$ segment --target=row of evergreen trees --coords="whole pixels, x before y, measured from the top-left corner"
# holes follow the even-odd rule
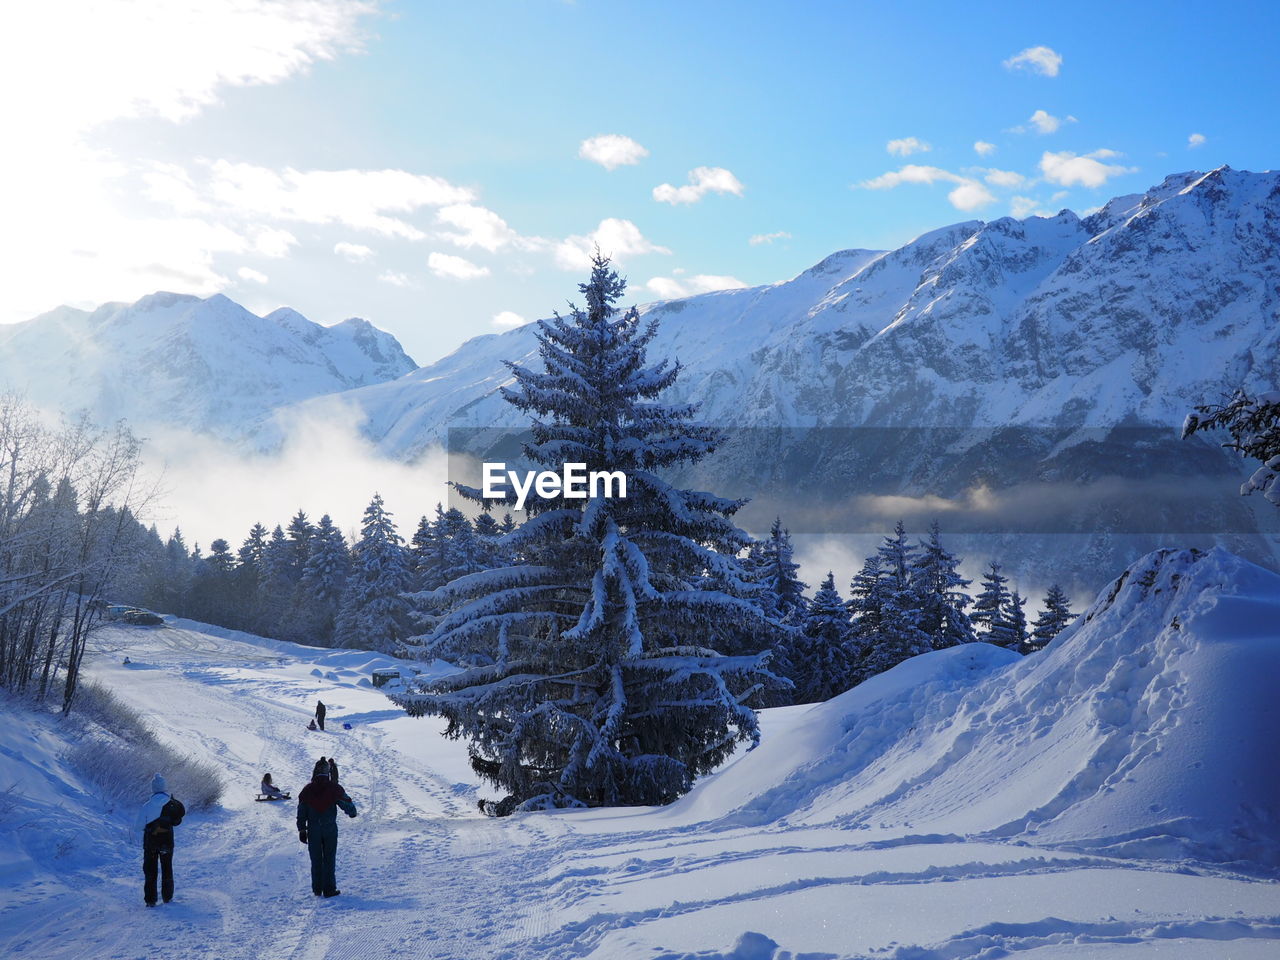
[[[794,629],[777,653],[778,669],[792,681],[794,702],[823,701],[915,655],[979,640],[1025,654],[1040,650],[1073,619],[1067,596],[1057,583],[1048,590],[1044,608],[1029,628],[1023,598],[1016,589],[1011,590],[998,562],[992,561],[975,596],[966,592],[972,582],[959,574],[960,560],[943,546],[937,522],[931,526],[927,539],[911,544],[901,521],[866,561],[850,583],[850,598],[843,600],[830,573],[810,600],[805,595],[807,585],[800,581],[789,534],[776,520],[767,539],[753,546],[748,558],[767,589],[766,602],[770,613]]]
[[[359,534],[351,544],[326,513],[314,524],[301,509],[285,526],[276,525],[270,532],[258,522],[234,552],[226,539],[214,539],[206,555],[198,544],[189,549],[179,529],[164,542],[153,527],[148,531],[135,522],[140,546],[119,579],[118,599],[182,616],[279,639],[324,646],[361,647],[390,652],[416,629],[411,596],[435,589],[461,576],[505,563],[501,540],[515,528],[509,513],[500,523],[486,513],[472,522],[459,509],[437,506],[434,517],[423,516],[410,543],[406,545],[380,495],[375,494],[365,511]]]
[[[326,514],[314,525],[301,510],[283,527],[253,526],[235,554],[224,539],[214,540],[207,555],[187,548],[179,530],[165,543],[151,530],[131,582],[130,601],[266,636],[318,645],[370,647],[388,652],[421,644],[409,639],[449,610],[433,593],[458,578],[508,565],[512,559],[507,537],[516,529],[509,513],[499,522],[486,512],[471,520],[460,509],[437,506],[434,517],[423,516],[407,545],[377,494],[365,511],[360,536],[352,547]],[[842,599],[831,572],[810,599],[799,576],[790,535],[778,520],[765,539],[751,543],[742,559],[742,590],[770,618],[790,627],[772,647],[774,672],[792,681],[791,690],[775,694],[775,702],[823,701],[919,653],[979,640],[1026,654],[1041,649],[1073,618],[1067,597],[1057,584],[1051,587],[1035,623],[1028,625],[1024,600],[993,560],[975,597],[966,592],[972,582],[958,574],[960,560],[943,546],[936,521],[926,539],[911,544],[901,523],[851,579],[848,600]],[[732,655],[757,654],[767,648],[755,636],[743,635],[724,646]]]

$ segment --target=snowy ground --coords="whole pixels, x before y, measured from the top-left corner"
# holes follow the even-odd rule
[[[299,647],[173,620],[164,628],[114,627],[103,630],[92,674],[148,713],[164,738],[225,770],[229,787],[220,810],[190,814],[178,831],[176,900],[156,910],[143,910],[138,852],[126,828],[133,811],[106,811],[58,760],[58,724],[0,718],[0,794],[14,781],[0,839],[0,956],[20,958],[484,958],[895,958],[899,960],[983,960],[1012,954],[1034,960],[1181,958],[1244,960],[1280,957],[1280,893],[1275,795],[1276,773],[1242,773],[1254,743],[1229,719],[1244,711],[1263,732],[1275,730],[1274,691],[1280,589],[1257,568],[1203,570],[1184,566],[1152,575],[1170,588],[1154,608],[1134,584],[1041,659],[1011,663],[1006,653],[980,645],[918,659],[825,705],[767,712],[765,746],[738,759],[671,808],[481,817],[463,746],[442,739],[436,721],[407,719],[367,684],[369,670],[388,661],[367,653]],[[340,820],[339,899],[310,896],[305,852],[293,828],[293,804],[254,804],[252,797],[263,770],[296,790],[318,755],[335,755],[361,817]],[[1240,596],[1208,603],[1195,578],[1247,580]],[[1237,695],[1226,718],[1202,709],[1228,682]],[[329,732],[304,730],[317,696],[329,706]],[[1195,754],[1207,732],[1218,748]]]

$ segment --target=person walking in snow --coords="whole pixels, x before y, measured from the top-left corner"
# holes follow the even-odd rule
[[[296,819],[300,841],[308,845],[311,868],[311,886],[314,895],[329,897],[340,895],[336,883],[336,848],[338,833],[336,814],[340,807],[349,818],[357,817],[357,809],[345,790],[331,779],[329,761],[322,757],[314,767],[312,779],[300,792]]]
[[[326,713],[326,708],[322,701],[318,700],[315,713],[315,717],[320,731],[324,730],[325,717]]]
[[[181,823],[186,811],[184,805],[167,791],[167,785],[163,776],[157,772],[152,781],[153,796],[142,806],[135,825],[142,835],[143,849],[144,901],[149,908],[157,905],[157,873],[160,873],[160,894],[166,904],[174,897],[174,883],[172,861],[174,846],[173,828]]]
[[[339,783],[338,770],[335,758],[331,757],[328,760],[329,775],[331,782],[335,785]]]

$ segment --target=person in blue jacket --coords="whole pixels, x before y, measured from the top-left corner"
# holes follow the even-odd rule
[[[312,893],[317,896],[333,897],[340,894],[336,884],[336,848],[338,832],[336,816],[340,807],[349,818],[357,817],[357,809],[345,790],[331,779],[329,761],[322,757],[315,765],[312,780],[300,791],[296,820],[300,841],[307,844],[310,858]]]

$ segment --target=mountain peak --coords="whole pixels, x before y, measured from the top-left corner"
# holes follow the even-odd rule
[[[181,304],[192,304],[204,301],[198,296],[167,291],[158,291],[144,296],[132,304],[120,304],[121,307],[137,312],[147,312],[159,309],[164,309]],[[219,293],[213,296],[221,296]]]
[[[103,421],[125,419],[137,428],[155,424],[183,427],[229,439],[243,439],[280,406],[397,378],[417,368],[393,336],[359,319],[326,329],[285,306],[261,318],[221,293],[206,298],[159,290],[131,304],[105,304],[91,314],[63,309],[8,327],[0,339],[0,382],[26,391],[35,404],[53,411],[89,408]]]
[[[1048,218],[970,220],[935,229],[888,253],[851,249],[837,251],[789,281],[701,298],[675,299],[652,308],[663,321],[653,350],[679,356],[686,366],[676,399],[698,400],[709,422],[747,426],[998,426],[1012,423],[1071,426],[1126,423],[1180,424],[1188,407],[1228,386],[1254,386],[1280,375],[1273,318],[1277,304],[1279,176],[1223,169],[1176,174],[1142,194],[1115,198],[1083,221],[1069,210]],[[496,390],[509,376],[501,361],[533,355],[535,330],[527,326],[498,337],[479,337],[424,369],[411,396],[394,397],[394,384],[352,399],[368,407],[370,437],[392,455],[414,457],[451,422],[495,426],[518,421]],[[1178,196],[1196,182],[1200,198],[1218,211],[1211,217]],[[1210,194],[1218,177],[1234,200],[1224,204]]]
[[[377,328],[369,321],[363,318],[357,317],[349,317],[334,325],[334,329],[341,328],[347,328],[355,330],[376,330]]]

